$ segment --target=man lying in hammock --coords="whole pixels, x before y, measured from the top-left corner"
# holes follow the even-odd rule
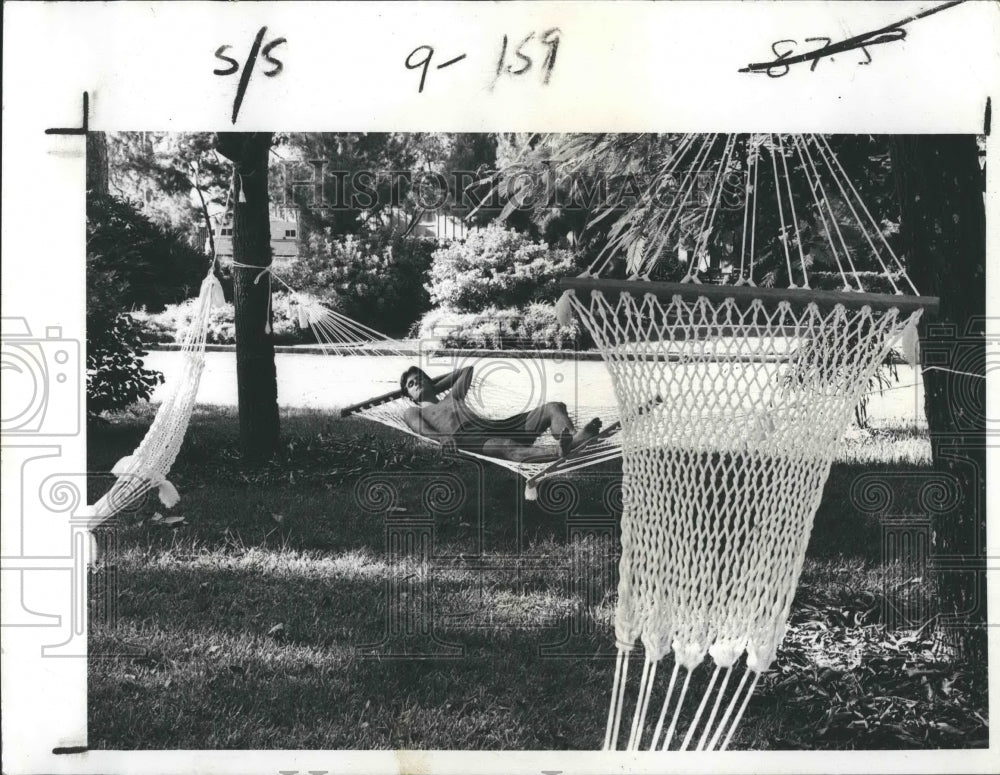
[[[563,457],[597,435],[601,428],[601,419],[595,418],[577,432],[567,413],[565,403],[547,402],[532,410],[502,419],[483,418],[468,406],[465,399],[472,381],[473,367],[467,367],[436,381],[432,379],[418,367],[412,366],[403,373],[400,380],[401,389],[417,406],[406,408],[404,420],[409,428],[420,435],[436,440],[447,448],[453,447],[520,462],[538,462],[552,459],[552,455],[531,447],[547,429],[558,442]],[[450,390],[444,398],[438,399],[438,393]]]

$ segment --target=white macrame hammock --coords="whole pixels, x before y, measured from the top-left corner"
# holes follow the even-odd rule
[[[936,301],[903,294],[899,284],[915,289],[823,137],[752,136],[744,141],[749,154],[745,165],[733,165],[736,136],[687,136],[678,144],[662,186],[671,186],[672,204],[655,215],[649,238],[640,246],[615,243],[579,278],[565,281],[559,314],[576,313],[598,344],[611,375],[620,413],[624,494],[619,587],[614,621],[618,652],[604,742],[605,750],[726,749],[763,671],[769,669],[782,640],[814,518],[835,452],[869,380],[904,331],[910,339],[923,309]],[[742,249],[737,283],[729,287],[701,283],[699,258],[705,254],[721,198],[723,176],[735,168],[746,172]],[[796,287],[783,290],[755,288],[757,196],[761,174],[772,174],[788,272]],[[831,191],[853,213],[894,295],[865,294],[829,198]],[[812,205],[839,268],[843,286],[838,292],[813,290],[798,223]],[[687,274],[680,283],[655,282],[650,276],[685,222],[697,234]],[[626,702],[630,655],[639,641],[645,654],[635,702]],[[687,212],[696,174],[711,181],[708,205],[693,218]],[[812,203],[794,202],[789,174],[804,174]],[[616,252],[624,252],[628,280],[608,279]],[[663,659],[671,661],[665,690],[654,680]],[[621,730],[626,703],[633,709],[627,735]]]
[[[151,425],[139,446],[132,454],[119,460],[112,469],[117,478],[109,491],[90,507],[90,527],[96,527],[118,513],[139,503],[150,490],[156,489],[162,503],[168,507],[175,505],[179,498],[177,491],[166,478],[178,454],[188,427],[205,364],[205,343],[212,306],[224,304],[223,289],[211,270],[201,286],[193,317],[182,339],[183,370],[180,376],[172,382],[170,390],[158,409]]]

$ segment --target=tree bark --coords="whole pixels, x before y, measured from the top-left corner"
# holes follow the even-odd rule
[[[922,364],[953,370],[924,370],[925,405],[938,484],[933,486],[934,497],[922,498],[931,515],[931,546],[930,567],[938,596],[939,630],[967,659],[986,659],[986,533],[985,232],[984,183],[975,136],[900,136],[892,141],[893,166],[901,209],[901,234],[909,273],[920,292],[941,297],[938,317],[921,321]]]
[[[86,133],[86,189],[89,194],[103,196],[108,194],[109,186],[108,147],[105,132],[91,132]]]
[[[234,292],[238,395],[241,452],[245,463],[253,465],[271,459],[279,443],[279,424],[274,347],[271,335],[271,286],[269,274],[265,270],[271,263],[268,193],[268,158],[272,133],[217,133],[217,147],[220,152],[235,163],[232,197],[234,211],[233,228]]]

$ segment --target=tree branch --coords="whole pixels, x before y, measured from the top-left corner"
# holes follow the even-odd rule
[[[208,237],[210,245],[212,265],[214,269],[216,262],[216,248],[212,226],[205,199],[200,185],[198,171],[197,167],[192,162],[191,166],[194,174],[193,185],[198,195],[201,204],[201,208],[208,232]]]

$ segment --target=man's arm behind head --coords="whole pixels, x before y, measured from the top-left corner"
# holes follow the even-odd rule
[[[450,390],[449,396],[456,399],[463,399],[467,394],[472,382],[474,371],[474,367],[468,366],[457,370],[447,375],[438,378],[433,382],[438,393]]]

